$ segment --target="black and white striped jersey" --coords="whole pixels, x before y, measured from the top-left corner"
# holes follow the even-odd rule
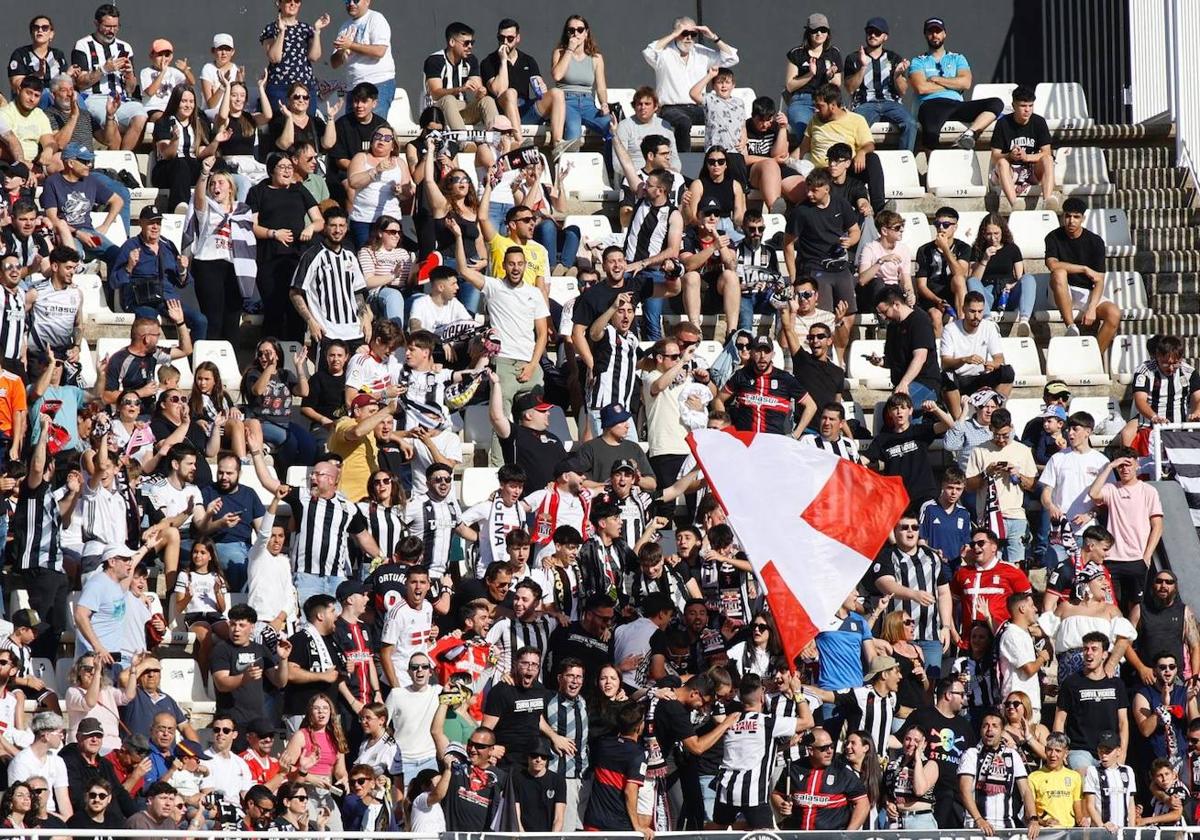
[[[287,497],[287,501],[293,513],[292,519],[294,531],[291,546],[294,571],[326,577],[332,576],[349,577],[351,564],[348,543],[351,536],[367,529],[367,522],[358,509],[339,492],[329,499],[313,497],[308,487],[300,487]]]
[[[669,202],[655,208],[647,200],[641,200],[636,206],[628,228],[624,246],[627,261],[631,262],[640,261],[660,253],[665,249],[670,227],[671,214],[677,212]]]
[[[452,493],[440,501],[432,499],[426,494],[415,495],[410,499],[405,512],[405,522],[409,532],[421,538],[425,549],[423,563],[428,566],[431,578],[440,577],[448,566],[454,531],[462,517],[462,507]]]
[[[1151,359],[1141,365],[1134,373],[1133,392],[1145,394],[1154,415],[1164,417],[1170,423],[1184,422],[1188,418],[1191,395],[1200,389],[1200,372],[1186,362],[1181,362],[1173,375],[1164,375],[1159,369],[1155,360]],[[1138,425],[1147,427],[1151,425],[1150,420],[1138,413]],[[1104,418],[1095,418],[1098,422]]]
[[[767,802],[772,782],[777,740],[795,733],[797,718],[784,716],[778,717],[767,713],[742,711],[740,719],[727,729],[722,741],[724,755],[714,782],[717,802],[733,806],[753,807]]]
[[[323,239],[307,250],[300,259],[293,276],[292,287],[303,291],[308,308],[324,332],[326,338],[347,340],[361,338],[364,334],[355,293],[366,291],[366,283],[357,257],[348,246],[333,251]]]

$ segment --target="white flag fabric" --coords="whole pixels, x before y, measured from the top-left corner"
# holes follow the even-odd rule
[[[819,632],[858,583],[907,506],[908,496],[899,477],[886,477],[823,450],[804,446],[790,436],[702,429],[691,432],[688,442],[713,492],[725,511],[765,591],[790,663]]]

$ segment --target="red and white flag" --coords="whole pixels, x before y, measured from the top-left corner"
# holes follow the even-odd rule
[[[788,435],[703,430],[692,431],[687,441],[763,586],[789,662],[794,662],[801,651],[831,619],[864,574],[909,502],[901,478],[884,476],[817,448],[804,446]]]

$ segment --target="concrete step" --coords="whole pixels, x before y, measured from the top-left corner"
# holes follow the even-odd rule
[[[1170,294],[1158,294],[1149,296],[1149,303],[1151,308],[1160,315],[1177,314],[1195,315],[1200,314],[1200,296],[1192,294],[1188,295]]]
[[[1111,148],[1105,148],[1104,152],[1110,172],[1117,169],[1123,169],[1145,167],[1173,167],[1176,163],[1174,149],[1169,146],[1156,146],[1147,145]]]
[[[1183,227],[1169,228],[1165,227],[1139,230],[1134,233],[1134,239],[1139,249],[1147,249],[1157,251],[1193,251],[1200,247],[1200,227]]]
[[[1127,212],[1131,226],[1134,230],[1151,228],[1170,228],[1191,226],[1200,223],[1200,211],[1189,207],[1169,207],[1165,208],[1148,208],[1134,209]]]
[[[1143,274],[1165,272],[1191,272],[1200,271],[1200,250],[1151,251],[1147,250],[1132,257],[1117,257],[1108,259],[1108,268],[1112,271],[1137,271]]]
[[[1161,314],[1152,319],[1137,321],[1121,322],[1120,331],[1125,334],[1140,335],[1171,334],[1200,341],[1200,314]]]
[[[1137,167],[1118,169],[1109,173],[1110,180],[1119,188],[1172,188],[1185,185],[1186,171],[1180,168],[1155,168]]]
[[[1128,210],[1139,209],[1178,208],[1189,207],[1193,197],[1193,191],[1184,187],[1145,189],[1137,188],[1117,189],[1110,195],[1103,198],[1103,206],[1124,208]]]
[[[1195,295],[1200,294],[1200,273],[1192,272],[1182,273],[1160,273],[1143,275],[1143,279],[1148,295],[1176,295],[1180,294]]]

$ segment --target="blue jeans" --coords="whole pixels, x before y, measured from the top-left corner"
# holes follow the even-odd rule
[[[489,204],[489,220],[497,231],[503,235],[507,235],[507,225],[505,221],[505,217],[510,209],[515,206],[510,203],[491,201]]]
[[[1030,274],[1025,274],[1017,281],[1016,285],[1010,292],[1004,311],[1017,311],[1020,317],[1028,319],[1034,311],[1037,295],[1037,280]],[[977,291],[984,295],[986,308],[991,311],[998,303],[997,288],[986,288],[978,278],[970,277],[967,281],[968,291]]]
[[[940,640],[918,640],[914,643],[919,647],[924,655],[925,663],[925,670],[932,682],[936,682],[940,674],[943,655],[943,648]]]
[[[854,108],[854,112],[864,117],[869,125],[876,122],[885,122],[893,124],[899,127],[901,132],[899,146],[910,151],[914,149],[917,133],[918,124],[915,117],[902,103],[887,101],[880,102],[866,102]]]
[[[751,329],[753,324],[753,316],[757,314],[766,315],[773,314],[774,308],[769,304],[769,292],[757,292],[748,295],[743,294],[740,301],[739,310],[738,329]]]
[[[610,125],[609,118],[601,113],[597,107],[592,93],[566,92],[564,96],[566,109],[563,140],[571,140],[581,137],[583,125],[607,139],[610,134]]]
[[[243,590],[247,581],[249,546],[239,542],[216,542],[214,546],[219,564],[225,576],[230,592],[238,593]]]
[[[919,382],[911,382],[908,387],[908,392],[914,407],[914,417],[913,422],[919,422],[920,412],[920,406],[926,401],[931,400],[936,401],[938,398],[938,392]]]
[[[664,310],[666,297],[646,296],[642,298],[643,318],[642,333],[645,340],[650,341],[657,341],[663,337],[662,326],[662,315]],[[637,277],[643,284],[652,283],[656,286],[665,282],[665,275],[660,269],[647,269],[638,273]]]
[[[574,225],[561,228],[551,220],[545,218],[534,228],[533,239],[547,249],[550,258],[549,263],[551,267],[559,265],[570,267],[575,265],[577,254],[581,239],[581,233],[578,227]]]
[[[180,299],[186,324],[193,340],[205,340],[207,336],[208,321],[206,316],[199,310]],[[165,316],[167,312],[165,304],[159,308],[132,305],[132,300],[123,301],[123,308],[134,313],[136,317],[143,317],[156,319],[160,316]]]
[[[436,757],[430,757],[425,759],[413,761],[401,760],[401,772],[406,784],[411,782],[419,772],[426,769],[437,770],[438,766]]]
[[[406,323],[405,316],[405,299],[399,289],[385,286],[372,290],[368,297],[368,301],[377,317],[381,317],[395,322],[402,327]]]
[[[372,223],[368,222],[354,221],[349,221],[349,232],[351,237],[354,242],[356,251],[360,250],[366,246],[370,239]]]
[[[814,111],[814,104],[812,95],[808,93],[798,93],[793,95],[787,107],[787,113],[790,129],[799,140],[803,138],[807,125],[811,121]]]
[[[1073,750],[1068,751],[1066,763],[1068,767],[1082,774],[1088,767],[1098,766],[1098,759],[1090,752],[1086,750]]]
[[[99,180],[107,187],[122,198],[124,203],[120,212],[120,217],[124,223],[127,233],[131,228],[131,195],[128,189],[118,181],[101,172],[93,171],[92,175]]]
[[[396,84],[394,79],[386,81],[374,83],[379,92],[379,98],[373,112],[382,118],[387,119],[390,107],[395,97]]]
[[[704,816],[706,821],[712,821],[716,793],[713,784],[716,775],[707,775],[701,774],[699,777],[699,783],[703,800]]]
[[[260,418],[263,440],[274,447],[276,460],[281,464],[282,470],[277,467],[276,472],[286,474],[286,466],[299,465],[310,466],[315,462],[317,454],[317,443],[309,431],[296,423],[281,424]]]
[[[337,588],[347,578],[339,576],[323,576],[302,572],[294,572],[294,582],[297,593],[299,605],[302,611],[306,600],[314,595],[325,594],[335,597]]]
[[[905,830],[937,830],[939,827],[936,819],[932,811],[927,811],[911,814],[901,814],[901,827]]]
[[[479,311],[481,299],[481,293],[476,287],[466,282],[460,282],[457,294],[457,298],[470,313],[474,315]]]
[[[74,229],[75,234],[96,237],[100,240],[98,245],[93,246],[85,243],[77,236],[74,242],[75,247],[82,260],[87,261],[100,258],[106,265],[111,266],[119,249],[107,236],[91,227],[83,227]]]
[[[1025,553],[1023,538],[1028,529],[1027,520],[1023,516],[1019,518],[1003,517],[1006,535],[1001,541],[1005,560],[1015,565],[1019,565],[1024,559]]]

